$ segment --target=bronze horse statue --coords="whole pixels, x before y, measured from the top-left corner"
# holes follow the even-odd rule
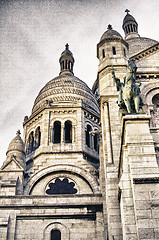
[[[124,78],[124,82],[121,82],[120,79],[116,78],[115,75],[114,69],[112,69],[112,74],[113,78],[116,83],[117,87],[117,89],[119,92],[118,104],[119,108],[127,111],[127,113],[139,113],[139,111],[142,105],[142,100],[140,94],[140,90],[139,86],[136,85],[135,81],[137,68],[134,62],[130,61],[128,61],[127,72],[125,77]]]

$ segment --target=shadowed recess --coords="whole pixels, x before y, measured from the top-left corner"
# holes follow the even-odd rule
[[[66,178],[65,178],[62,180],[61,181],[58,177],[55,181],[55,183],[50,183],[49,185],[49,189],[46,190],[46,192],[48,195],[59,194],[75,194],[77,193],[77,189],[73,187],[76,185],[72,182],[68,182],[70,181]]]

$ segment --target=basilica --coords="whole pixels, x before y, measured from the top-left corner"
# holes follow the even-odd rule
[[[23,137],[18,129],[15,137],[10,143],[3,164],[0,169],[0,239],[5,240],[114,240],[152,240],[159,239],[159,42],[142,36],[138,32],[138,23],[127,9],[122,26],[125,35],[124,39],[110,24],[101,37],[97,47],[97,55],[99,62],[97,79],[94,83],[91,90],[84,81],[73,75],[74,57],[67,43],[59,58],[60,72],[58,76],[47,82],[38,94],[34,102],[31,115],[24,117],[23,128]]]

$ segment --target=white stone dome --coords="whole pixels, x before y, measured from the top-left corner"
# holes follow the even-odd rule
[[[115,30],[113,30],[111,25],[108,25],[108,30],[104,32],[101,38],[100,37],[100,41],[102,41],[106,39],[123,39],[121,35]]]
[[[51,103],[57,103],[61,102],[66,103],[66,102],[73,103],[79,101],[80,99],[85,106],[85,107],[90,109],[95,112],[99,114],[99,109],[97,101],[91,90],[88,86],[86,86],[88,85],[78,78],[72,75],[68,74],[62,74],[48,82],[41,90],[35,100],[34,105],[32,111],[33,114],[35,112],[39,109],[43,107],[50,102]]]
[[[14,153],[18,151],[18,152],[25,153],[25,149],[23,141],[21,137],[20,136],[20,131],[17,131],[17,133],[16,137],[14,137],[12,141],[10,143],[8,147],[7,153],[6,154],[13,152]]]

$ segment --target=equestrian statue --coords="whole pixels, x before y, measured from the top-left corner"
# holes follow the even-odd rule
[[[112,67],[112,75],[117,87],[117,91],[119,91],[119,95],[117,103],[118,103],[119,109],[122,114],[122,115],[128,113],[134,113],[138,114],[140,109],[142,106],[143,105],[142,100],[140,94],[140,90],[139,86],[135,83],[136,78],[136,74],[137,68],[134,62],[132,61],[128,61],[127,72],[123,82],[120,81],[120,79],[116,78],[114,69]]]

